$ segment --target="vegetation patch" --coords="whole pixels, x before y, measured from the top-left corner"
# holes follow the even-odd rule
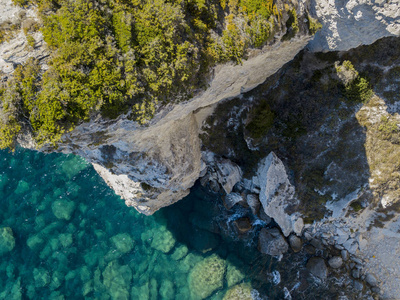
[[[275,117],[275,115],[268,104],[267,101],[263,101],[258,107],[254,108],[250,114],[251,121],[246,125],[246,129],[249,133],[252,138],[258,139],[264,137],[268,131],[272,127]]]
[[[30,128],[37,145],[50,144],[56,146],[63,134],[72,130],[80,123],[89,120],[92,116],[100,114],[107,118],[115,118],[124,113],[128,113],[131,120],[144,124],[150,120],[159,107],[173,101],[187,100],[198,87],[205,86],[210,75],[209,71],[217,63],[229,61],[240,63],[249,48],[263,47],[276,30],[280,30],[282,14],[273,0],[262,1],[258,0],[189,0],[181,1],[151,0],[128,1],[106,0],[14,0],[14,4],[22,6],[34,5],[39,10],[41,31],[45,41],[52,52],[48,70],[29,71],[37,68],[37,62],[30,60],[18,69],[24,83],[12,78],[7,81],[6,91],[0,98],[6,119],[2,117],[3,131],[0,137],[2,148],[12,146],[20,128]],[[35,41],[31,33],[38,30],[39,24],[32,20],[25,20],[22,26],[30,47],[35,48]],[[296,11],[287,6],[292,15],[291,28],[298,31]],[[0,42],[6,39],[13,28],[0,28]]]

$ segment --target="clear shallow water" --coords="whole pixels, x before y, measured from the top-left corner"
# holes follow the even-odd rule
[[[0,299],[152,299],[180,300],[189,299],[250,299],[243,296],[251,293],[254,299],[283,299],[289,290],[294,299],[327,299],[335,293],[315,284],[303,269],[307,258],[303,255],[286,255],[281,262],[259,253],[256,249],[255,233],[263,224],[254,219],[251,233],[238,237],[232,222],[240,216],[249,216],[248,210],[238,207],[233,211],[226,212],[218,195],[209,193],[200,186],[194,187],[190,195],[176,204],[163,209],[152,216],[145,216],[128,207],[103,181],[89,164],[75,155],[45,154],[21,149],[13,153],[0,150]],[[230,290],[239,284],[242,296],[231,296]]]
[[[246,267],[235,252],[241,247],[229,247],[230,243],[223,242],[217,228],[207,228],[214,225],[208,218],[211,213],[205,204],[208,200],[199,190],[190,196],[197,201],[185,200],[178,207],[170,207],[148,218],[125,206],[124,202],[109,189],[89,164],[77,157],[58,154],[44,154],[26,150],[18,150],[14,153],[0,151],[0,299],[81,299],[201,299],[222,299],[229,287],[241,282],[250,282],[250,278],[244,275]]]

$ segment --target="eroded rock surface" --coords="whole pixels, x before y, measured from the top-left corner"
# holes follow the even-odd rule
[[[358,0],[338,0],[334,1],[328,0],[312,0],[311,6],[323,26],[321,30],[317,32],[314,38],[307,47],[313,51],[342,51],[357,47],[361,45],[368,45],[383,37],[395,35],[400,35],[400,9],[399,2],[395,0],[382,1]]]
[[[258,177],[261,189],[260,196],[260,201],[266,214],[274,219],[276,223],[280,226],[284,235],[287,236],[293,231],[295,223],[299,217],[297,215],[286,213],[287,209],[297,205],[298,201],[295,197],[295,192],[294,188],[289,181],[285,168],[281,160],[272,152],[260,163],[258,170]]]

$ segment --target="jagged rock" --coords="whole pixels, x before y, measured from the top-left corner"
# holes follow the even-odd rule
[[[222,186],[224,190],[227,194],[231,193],[233,187],[236,183],[240,181],[242,174],[242,172],[239,166],[227,159],[222,159],[216,162],[216,163],[218,179],[219,182]]]
[[[268,229],[266,228],[262,228],[259,234],[258,248],[260,252],[269,255],[274,256],[278,256],[283,254],[288,251],[288,244],[285,239],[282,235],[278,228],[272,228]]]
[[[293,231],[297,234],[295,235],[301,236],[304,226],[304,222],[302,218],[300,217],[296,219],[293,225]]]
[[[294,252],[299,252],[302,248],[302,246],[303,244],[301,239],[295,235],[290,235],[288,239],[291,247]]]
[[[361,0],[355,1],[338,1],[332,2],[328,0],[315,1],[315,7],[313,7],[319,20],[323,25],[322,29],[318,32],[308,46],[311,51],[319,51],[348,50],[364,44],[370,44],[379,39],[386,36],[396,35],[400,35],[400,15],[398,11],[398,0],[378,1]]]
[[[338,256],[333,256],[335,257],[330,258],[328,262],[329,266],[335,269],[340,268],[342,266],[343,262],[342,258]]]
[[[293,224],[297,221],[298,217],[294,215],[289,215],[286,211],[287,206],[293,206],[298,204],[298,200],[294,196],[294,188],[290,183],[284,166],[281,160],[272,152],[265,158],[261,162],[257,172],[260,183],[261,190],[260,195],[260,201],[266,214],[275,220],[275,221],[280,227],[284,235],[287,236],[293,231]]]
[[[378,285],[378,281],[375,275],[371,273],[368,273],[367,275],[366,273],[365,280],[370,286],[374,287]]]
[[[258,198],[258,195],[254,194],[248,194],[246,197],[247,204],[248,204],[253,214],[253,215],[257,215],[259,212],[261,204]]]
[[[230,209],[236,204],[245,200],[243,198],[239,193],[234,193],[234,192],[225,196],[223,200],[224,200],[224,205],[228,210]]]
[[[358,243],[353,239],[348,239],[344,244],[343,242],[343,247],[351,254],[355,254],[358,249]]]
[[[324,259],[320,257],[313,257],[309,259],[306,266],[309,271],[315,276],[321,279],[321,280],[325,280],[326,279],[328,274],[328,270]]]
[[[94,165],[95,169],[110,187],[114,189],[118,195],[125,199],[125,203],[136,208],[139,212],[150,215],[162,207],[170,205],[186,196],[191,188],[204,170],[200,146],[200,129],[205,119],[212,113],[216,103],[225,99],[236,97],[262,83],[296,55],[309,42],[310,36],[304,36],[295,38],[289,41],[279,42],[279,46],[267,46],[259,53],[237,65],[229,63],[215,68],[215,74],[207,90],[198,94],[189,101],[182,102],[168,107],[158,112],[147,126],[141,126],[123,116],[113,121],[98,118],[81,124],[63,137],[64,143],[60,144],[56,151],[66,153],[73,153],[81,156]],[[47,148],[42,150],[55,151]]]
[[[236,227],[240,233],[245,233],[249,231],[252,227],[250,219],[247,217],[243,217],[234,221],[234,223]]]

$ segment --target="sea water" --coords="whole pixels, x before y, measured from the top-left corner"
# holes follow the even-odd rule
[[[81,299],[199,299],[203,298],[222,299],[227,289],[240,283],[247,282],[246,288],[250,286],[250,281],[234,263],[240,260],[223,247],[219,235],[186,223],[188,219],[181,210],[164,210],[152,216],[141,215],[132,208],[126,207],[122,199],[113,193],[85,160],[73,155],[45,154],[27,150],[19,149],[14,153],[0,151],[0,299]],[[190,205],[183,208],[191,211]],[[201,222],[198,212],[197,222]]]
[[[296,259],[279,262],[259,253],[256,249],[256,241],[250,234],[241,239],[232,231],[232,219],[240,216],[240,210],[230,213],[226,212],[216,194],[209,193],[199,185],[194,188],[189,196],[170,207],[165,208],[151,216],[144,216],[125,204],[104,182],[85,160],[74,155],[46,154],[18,148],[14,153],[0,150],[0,299],[178,299],[282,299],[288,290],[292,292],[301,279],[295,267]],[[264,224],[254,222],[253,231]],[[304,299],[313,299],[306,293]],[[305,264],[300,256],[298,263]]]

